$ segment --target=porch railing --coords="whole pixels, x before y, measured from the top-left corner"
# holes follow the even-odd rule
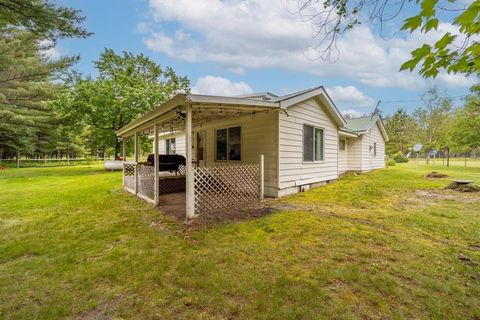
[[[259,184],[260,178],[260,164],[235,164],[221,165],[206,167],[198,167],[193,169],[194,177],[194,202],[195,214],[199,214],[218,210],[228,208],[258,200],[261,196]]]

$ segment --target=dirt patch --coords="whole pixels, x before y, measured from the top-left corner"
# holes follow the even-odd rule
[[[448,175],[437,172],[434,172],[436,171],[430,173],[425,177],[430,178],[447,178],[448,176]]]
[[[468,183],[459,183],[458,181],[454,181],[448,185],[445,189],[456,190],[454,191],[465,192],[469,192],[467,193],[474,192],[480,192],[480,186],[476,185],[475,184],[470,182]]]
[[[255,202],[248,204],[227,209],[219,210],[215,212],[202,214],[198,217],[192,220],[185,220],[186,213],[185,192],[173,193],[160,195],[158,209],[165,215],[173,217],[178,221],[185,221],[185,230],[190,230],[205,226],[223,222],[231,222],[248,220],[268,215],[281,210],[285,209],[282,205],[271,200],[266,200],[259,202]],[[150,227],[161,229],[163,227],[156,222],[151,222]]]
[[[474,196],[471,194],[465,194],[457,192],[452,190],[446,189],[432,189],[430,190],[416,190],[414,193],[414,197],[411,197],[401,202],[401,204],[408,205],[413,205],[425,207],[431,205],[437,204],[436,200],[447,200],[459,202],[464,203],[473,203],[480,202],[480,193],[479,196]]]
[[[119,296],[113,299],[102,303],[98,305],[94,308],[90,310],[85,311],[70,318],[73,320],[109,320],[115,318],[113,314],[122,300],[122,296]]]

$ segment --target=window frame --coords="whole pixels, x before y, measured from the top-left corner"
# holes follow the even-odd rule
[[[376,157],[377,155],[377,144],[375,141],[373,144],[373,156]]]
[[[176,145],[176,137],[173,137],[165,139],[165,154],[168,155],[175,155],[177,154]],[[172,144],[172,139],[174,142],[174,153],[170,153],[169,150],[170,149]]]
[[[214,161],[217,162],[232,162],[236,163],[244,161],[243,160],[243,152],[244,154],[243,145],[243,126],[240,124],[233,124],[235,125],[231,125],[219,127],[214,128]],[[228,159],[229,155],[229,151],[228,153],[229,147],[229,129],[234,128],[238,128],[236,127],[240,128],[240,159],[238,160],[234,160]],[[221,160],[217,159],[218,154],[217,151],[217,132],[220,130],[224,130],[226,129],[227,131],[227,140],[226,144],[227,152],[227,159],[225,160]]]
[[[303,123],[302,128],[302,163],[305,164],[312,164],[324,163],[325,161],[325,128],[309,124],[310,123]],[[312,161],[306,160],[305,159],[305,141],[304,143],[305,135],[305,129],[307,126],[312,128],[313,134],[313,138],[312,140],[313,146],[312,150],[313,154]],[[315,130],[318,130],[317,129],[322,131],[322,159],[320,160],[315,160]]]

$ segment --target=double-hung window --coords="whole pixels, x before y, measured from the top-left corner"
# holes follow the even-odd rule
[[[324,160],[324,131],[323,129],[308,125],[305,124],[303,128],[303,158],[304,162],[320,161]]]
[[[176,154],[176,140],[175,138],[165,139],[165,150],[167,155],[172,155]]]
[[[221,161],[229,160],[234,161],[241,161],[241,129],[240,125],[235,127],[225,128],[216,130],[216,160]]]

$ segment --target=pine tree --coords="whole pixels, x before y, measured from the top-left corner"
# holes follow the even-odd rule
[[[54,76],[67,68],[79,58],[77,57],[70,57],[52,60],[43,53],[53,43],[45,43],[45,38],[41,36],[28,31],[9,28],[0,33],[0,148],[3,154],[15,154],[19,152],[30,154],[40,150],[43,152],[47,151],[38,144],[39,140],[48,140],[48,136],[54,135],[56,120],[55,115],[46,103],[53,98],[58,85],[51,82]]]

